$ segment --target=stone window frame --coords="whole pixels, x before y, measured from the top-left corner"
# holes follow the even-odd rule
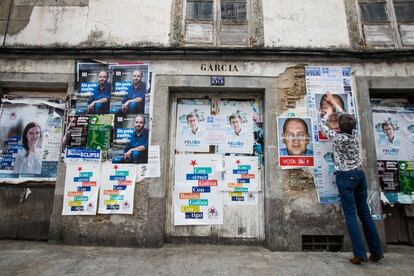
[[[405,26],[405,32],[411,32],[412,37],[414,34],[414,19],[409,21],[399,22],[396,15],[394,4],[400,2],[414,2],[414,0],[353,0],[355,5],[355,13],[357,17],[357,28],[360,35],[359,46],[362,46],[378,48],[412,48],[414,45],[414,39],[409,39],[410,34],[402,35],[401,24]],[[364,24],[362,12],[360,4],[366,4],[369,3],[385,3],[385,10],[388,21],[379,23],[368,23]],[[388,36],[386,41],[375,40],[374,35],[378,36]],[[352,22],[351,15],[348,9],[348,19]],[[350,32],[352,32],[352,28],[350,26]]]
[[[264,42],[263,17],[262,0],[247,0],[247,20],[240,22],[232,22],[235,26],[239,26],[243,24],[247,24],[247,40],[245,44],[225,44],[221,43],[220,34],[220,23],[225,22],[223,25],[230,23],[228,20],[219,20],[220,12],[220,0],[213,0],[214,4],[213,9],[213,35],[212,42],[201,41],[192,43],[186,39],[186,24],[189,22],[186,19],[186,4],[187,0],[173,0],[172,3],[171,22],[170,31],[170,46],[191,47],[264,47]]]

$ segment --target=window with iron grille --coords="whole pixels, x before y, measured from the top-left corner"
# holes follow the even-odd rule
[[[401,47],[405,47],[414,46],[414,0],[358,0],[359,6],[359,11],[361,20],[362,30],[365,45],[370,46]]]

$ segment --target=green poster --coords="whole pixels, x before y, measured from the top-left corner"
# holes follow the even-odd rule
[[[414,194],[414,161],[399,161],[399,168],[400,186],[401,192],[405,194]]]
[[[113,115],[105,114],[107,115],[102,115],[90,116],[89,120],[88,129],[87,148],[94,149],[106,150],[110,147],[111,133],[113,121]]]

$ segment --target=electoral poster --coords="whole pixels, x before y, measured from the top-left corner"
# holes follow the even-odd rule
[[[254,109],[253,103],[249,101],[238,101],[222,100],[219,105],[219,112],[226,117],[226,138],[223,144],[219,146],[219,153],[238,153],[253,154],[255,141],[254,136],[253,117]]]
[[[173,194],[174,216],[174,225],[196,225],[223,224],[223,193],[219,191],[219,187],[221,174],[217,168],[222,166],[222,156],[215,154],[179,154],[175,156],[175,184]]]
[[[135,185],[137,169],[133,164],[116,164],[106,163],[102,165],[101,180],[101,184],[99,196],[99,206],[98,213],[103,214],[133,214]]]
[[[43,100],[31,99],[23,99],[21,100],[4,100],[0,110],[0,182],[4,182],[17,183],[27,181],[52,181],[56,179],[57,165],[59,159],[60,153],[62,130],[62,120],[64,109],[64,104],[59,104]]]
[[[332,130],[339,131],[338,113],[330,102],[326,101],[326,93],[330,91],[335,101],[346,113],[355,114],[356,112],[353,95],[351,68],[347,66],[306,66],[305,71],[306,89],[307,93],[308,113],[314,123],[309,130],[314,139],[315,159],[314,178],[320,204],[321,203],[335,203],[339,202],[339,198],[337,188],[335,182],[335,169],[333,163],[332,145],[328,138],[319,130],[319,125],[322,117],[328,113],[333,113],[328,119],[327,124]]]
[[[206,130],[207,124],[206,120],[210,113],[210,104],[209,100],[199,99],[193,100],[182,100],[177,106],[177,117],[176,146],[176,150],[180,151],[201,152],[209,152],[209,144],[207,139],[208,131]]]
[[[317,192],[318,198],[320,203],[337,203],[340,201],[338,189],[336,185],[335,169],[333,159],[333,151],[331,143],[316,143],[314,148],[315,150],[315,165],[313,173],[315,185]]]
[[[98,193],[100,182],[100,164],[67,164],[66,169],[63,209],[62,215],[95,215],[97,208]]]
[[[223,184],[222,186],[225,191],[241,192],[260,191],[259,181],[258,160],[258,156],[225,156],[225,170]]]
[[[277,117],[279,151],[279,166],[283,168],[304,167],[314,167],[314,161],[313,140],[310,132],[312,124],[311,122],[311,118],[307,117]]]

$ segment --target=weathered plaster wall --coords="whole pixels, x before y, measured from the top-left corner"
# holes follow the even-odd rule
[[[310,1],[302,0],[267,0],[263,2],[265,47],[301,47],[324,48],[330,47],[341,48],[350,47],[345,8],[343,0],[314,0]]]
[[[142,46],[167,45],[168,41],[170,6],[170,0],[148,1],[113,1],[109,0],[69,1],[41,1],[17,0],[12,7],[11,14],[5,45],[26,46],[70,46],[95,47]],[[8,7],[2,3],[0,17],[0,31],[6,28],[2,22],[7,16]],[[4,40],[4,31],[0,39]]]
[[[316,191],[309,171],[299,170],[282,171],[277,166],[277,142],[275,128],[276,117],[288,111],[293,111],[298,114],[306,113],[303,64],[291,61],[279,62],[264,61],[260,62],[244,62],[216,60],[212,61],[199,60],[173,61],[166,59],[153,61],[154,79],[153,86],[158,98],[167,108],[160,110],[157,105],[153,114],[155,126],[160,132],[152,138],[152,142],[161,146],[161,164],[167,164],[168,140],[168,97],[157,89],[158,75],[211,75],[211,72],[201,70],[201,63],[230,63],[238,65],[238,71],[222,71],[220,75],[255,77],[274,77],[274,93],[267,94],[265,100],[266,108],[273,108],[277,111],[267,117],[266,130],[268,134],[266,154],[267,169],[273,173],[267,180],[265,193],[266,235],[267,243],[271,249],[288,250],[300,250],[300,235],[327,234],[343,234],[344,230],[341,212],[338,205],[320,205],[317,201]],[[136,185],[134,215],[105,215],[77,217],[61,216],[63,200],[64,176],[64,168],[60,167],[57,185],[55,190],[53,212],[51,216],[50,239],[70,243],[141,246],[160,246],[164,240],[165,204],[165,183],[158,178],[144,180]],[[74,59],[0,59],[0,85],[7,81],[23,83],[28,82],[68,82],[68,92],[72,90],[74,79]],[[414,77],[414,64],[406,63],[387,63],[351,63],[355,77]],[[11,195],[16,205],[22,192],[18,186],[8,188],[2,193]],[[10,217],[10,209],[0,208],[0,217]],[[314,65],[347,65],[347,63],[335,63],[331,62],[319,63],[308,62]],[[368,161],[371,153],[363,149],[364,161]],[[53,199],[47,196],[46,202],[38,201],[47,205],[52,203]],[[368,108],[366,97],[361,100],[363,108]],[[167,91],[167,85],[174,85],[174,82],[163,84],[162,91]],[[362,120],[368,120],[367,114],[362,114]],[[168,168],[164,166],[162,170],[163,175],[167,172]],[[357,92],[357,94],[368,93],[366,89]],[[368,167],[371,176],[375,174],[372,168]],[[143,61],[142,57],[137,57],[133,60]],[[187,83],[191,83],[189,78]]]

